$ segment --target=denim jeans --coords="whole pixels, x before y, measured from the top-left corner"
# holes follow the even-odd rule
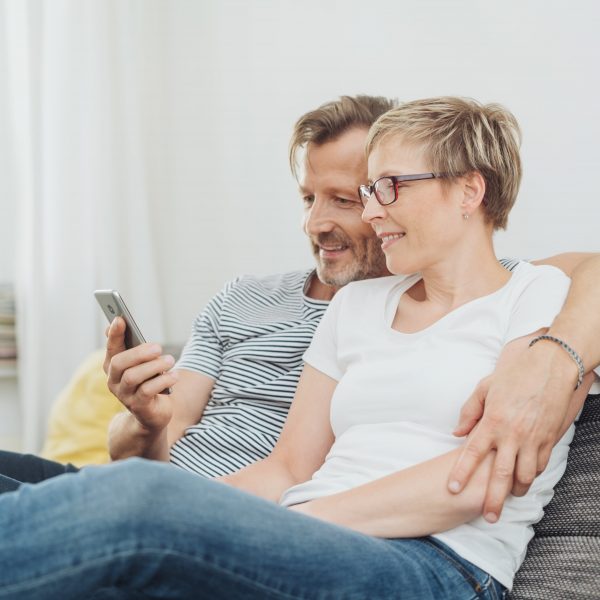
[[[38,483],[45,480],[67,472],[75,472],[79,469],[73,465],[50,461],[34,455],[17,453],[5,451],[0,451],[0,493],[16,490],[23,483]]]
[[[24,484],[16,491],[0,495],[0,598],[21,600],[101,598],[280,599],[449,599],[500,598],[504,588],[486,574],[432,538],[387,540],[371,537],[300,514],[215,481],[208,480],[166,464],[132,458],[112,465],[86,468],[32,485]]]

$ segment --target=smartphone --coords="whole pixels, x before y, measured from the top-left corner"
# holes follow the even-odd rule
[[[118,316],[122,317],[125,321],[126,325],[125,336],[125,348],[130,349],[143,343],[146,341],[121,296],[116,290],[98,290],[93,293],[110,324]]]
[[[124,339],[126,349],[130,349],[146,342],[146,341],[120,294],[115,290],[95,290],[94,295],[102,310],[110,323],[112,323],[113,319],[118,316],[123,318],[126,324]],[[171,388],[167,388],[160,393],[162,394],[171,394]]]

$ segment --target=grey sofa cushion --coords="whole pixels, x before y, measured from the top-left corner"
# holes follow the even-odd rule
[[[509,597],[515,600],[527,599],[536,600],[600,599],[600,394],[588,396],[572,442],[565,474],[555,489],[555,494],[551,502],[547,505],[544,517],[535,527],[535,536],[529,545],[526,557],[521,568],[516,576],[513,589]]]

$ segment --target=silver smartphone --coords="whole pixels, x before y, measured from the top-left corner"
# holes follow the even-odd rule
[[[95,290],[94,295],[102,310],[109,322],[112,323],[113,319],[118,316],[123,318],[126,324],[124,339],[126,349],[130,349],[146,342],[146,341],[120,294],[115,290]],[[167,388],[160,393],[164,394],[171,394],[171,388]]]
[[[126,327],[124,339],[126,348],[129,349],[139,345],[146,341],[121,296],[116,290],[95,290],[94,295],[110,324],[118,316],[122,317],[126,323]]]

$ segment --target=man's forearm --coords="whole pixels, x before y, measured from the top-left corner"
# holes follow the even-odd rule
[[[158,432],[151,433],[140,424],[130,412],[125,411],[116,415],[111,422],[109,428],[109,451],[112,461],[136,456],[165,462],[169,460],[169,447],[166,428]]]
[[[474,476],[460,494],[450,494],[446,485],[448,474],[461,449],[459,448],[441,456],[347,491],[322,498],[292,508],[309,515],[377,537],[418,537],[441,532],[469,521],[481,515],[487,484],[491,471],[492,455],[490,454],[478,468]]]
[[[600,256],[596,255],[584,261],[573,270],[571,287],[563,308],[554,321],[548,333],[563,340],[578,352],[583,361],[586,372],[596,368],[600,363]],[[564,362],[573,361],[563,350],[558,356],[562,356]]]

